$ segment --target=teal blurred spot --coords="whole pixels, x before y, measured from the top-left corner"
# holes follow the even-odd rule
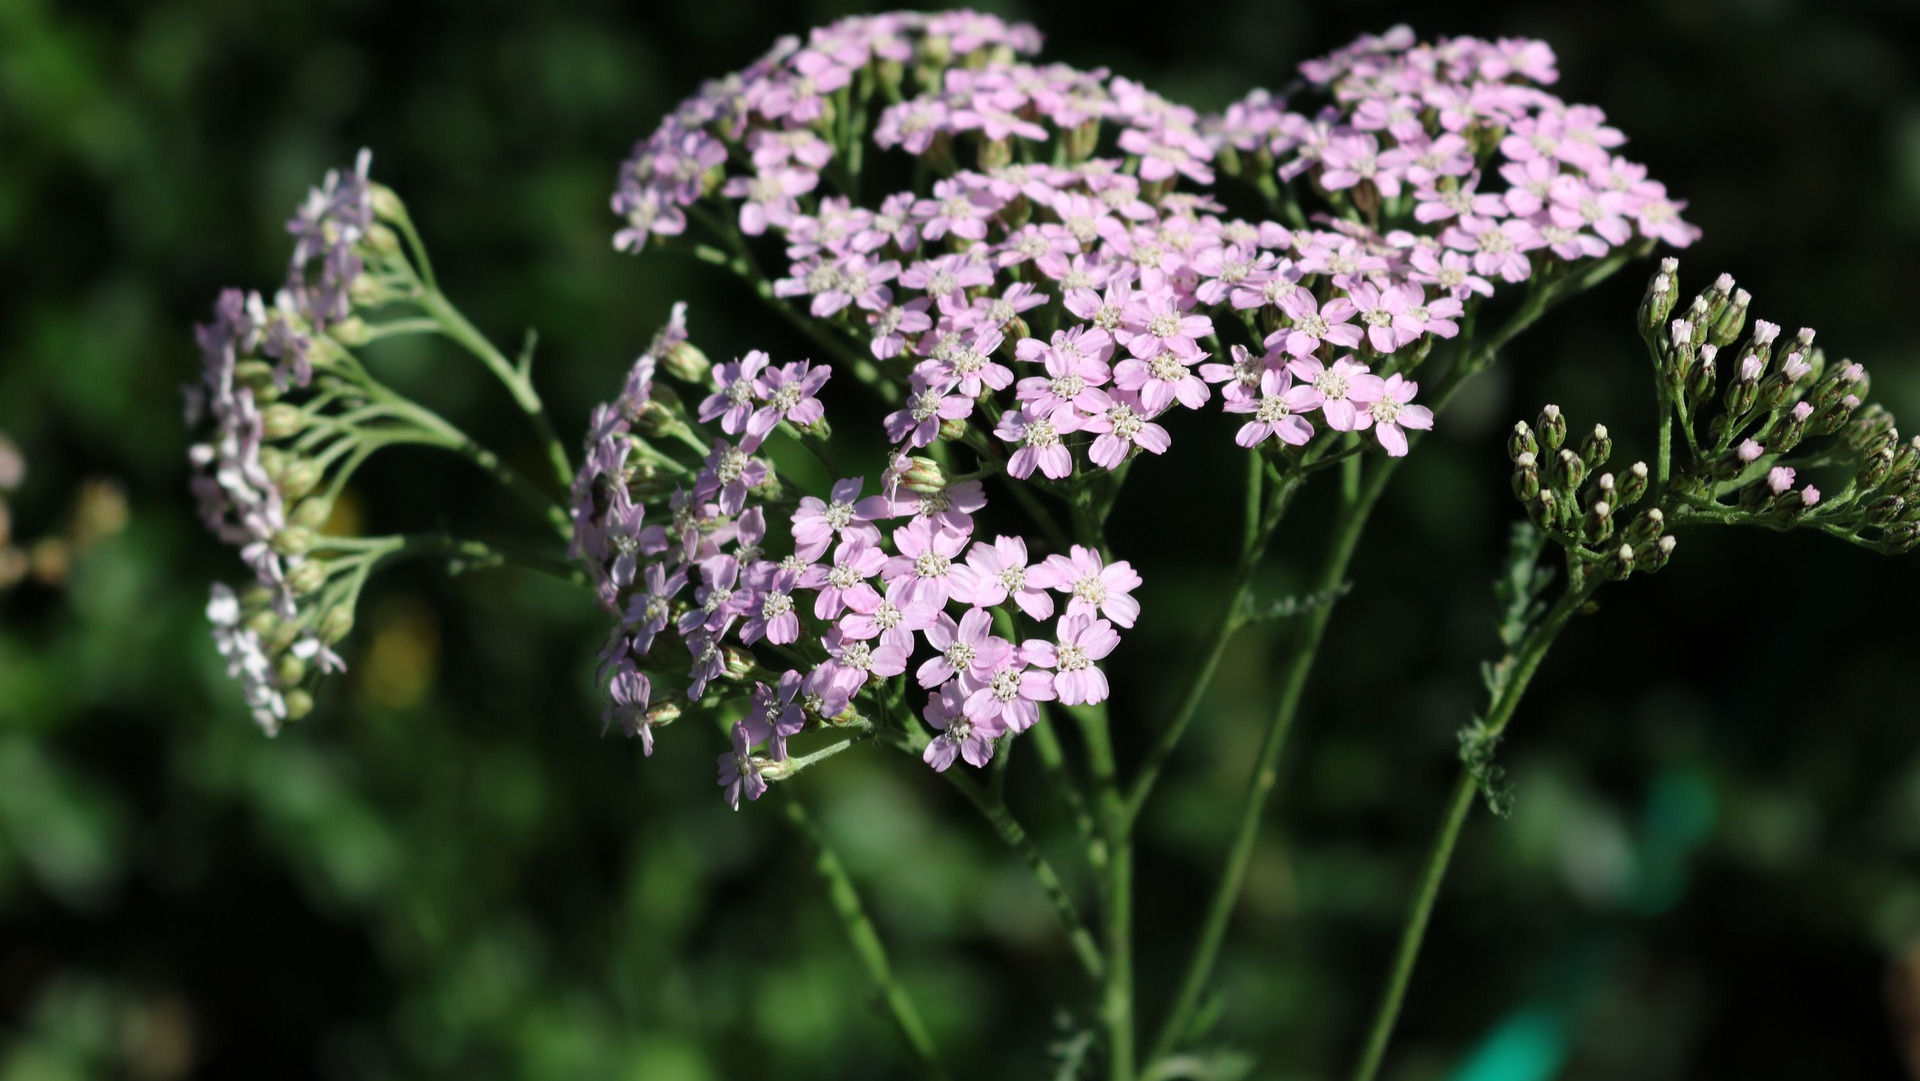
[[[1545,1081],[1557,1074],[1565,1063],[1567,1052],[1565,1023],[1558,1013],[1545,1007],[1527,1007],[1512,1015],[1480,1042],[1453,1076],[1453,1081]]]

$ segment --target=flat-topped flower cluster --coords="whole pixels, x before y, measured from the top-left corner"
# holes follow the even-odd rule
[[[1541,42],[1452,39],[1421,46],[1402,28],[1301,66],[1311,100],[1298,108],[1259,90],[1217,116],[1203,115],[1110,72],[1039,63],[1033,28],[963,12],[856,17],[786,40],[745,70],[704,85],[637,146],[618,174],[616,247],[636,252],[655,242],[686,248],[750,277],[844,348],[841,359],[892,403],[882,426],[899,462],[958,444],[1007,482],[1071,486],[1172,445],[1164,414],[1214,403],[1238,419],[1235,440],[1286,465],[1310,442],[1368,432],[1391,456],[1408,453],[1407,430],[1433,426],[1412,375],[1435,341],[1448,339],[1496,287],[1560,273],[1645,237],[1684,246],[1695,236],[1661,186],[1612,151],[1624,140],[1593,106],[1568,106],[1542,88],[1556,79],[1552,53]],[[737,803],[807,715],[829,722],[872,680],[906,673],[917,632],[937,655],[914,671],[929,691],[930,762],[986,761],[993,737],[1032,722],[1003,710],[1035,692],[1087,700],[1067,666],[1103,656],[1133,613],[1092,615],[1120,589],[1089,546],[1045,556],[1024,537],[973,538],[970,514],[985,501],[979,480],[915,490],[898,464],[876,494],[847,478],[771,524],[749,493],[779,494],[753,447],[782,420],[802,428],[820,416],[811,396],[828,369],[808,364],[776,366],[758,352],[720,366],[698,415],[739,442],[715,441],[687,485],[663,459],[641,465],[662,512],[648,522],[627,468],[660,344],[599,424],[576,496],[577,540],[620,623],[608,654],[615,716],[650,742],[649,684],[638,659],[670,624],[692,656],[694,698],[728,668],[727,638],[788,648],[804,639],[796,612],[810,602],[826,658],[761,684],[721,771]],[[1015,642],[993,610],[1010,599],[1036,619],[1051,611],[1050,588],[1073,597],[1052,641]],[[795,553],[779,561],[760,555],[767,531],[793,534]],[[1267,214],[1236,217],[1227,207],[1252,201]],[[679,422],[655,402],[661,430]]]

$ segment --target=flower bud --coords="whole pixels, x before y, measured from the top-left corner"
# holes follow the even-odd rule
[[[1581,534],[1583,539],[1589,543],[1597,543],[1604,540],[1612,534],[1614,527],[1611,505],[1603,500],[1594,502],[1588,509],[1583,519]]]
[[[1920,464],[1920,435],[1902,444],[1895,448],[1892,470],[1896,475],[1912,474]]]
[[[752,674],[756,667],[755,661],[751,652],[743,647],[729,644],[723,648],[724,677],[732,680],[742,681]]]
[[[938,433],[939,438],[951,441],[958,441],[964,437],[968,429],[968,420],[964,418],[943,418],[939,424]]]
[[[683,712],[682,708],[677,702],[667,701],[650,706],[645,713],[645,724],[651,727],[664,727],[669,725],[680,718]]]
[[[290,525],[274,535],[270,541],[273,549],[283,555],[302,555],[311,548],[314,537],[311,529],[296,525]]]
[[[1743,360],[1743,369],[1738,378],[1729,383],[1724,395],[1724,399],[1728,417],[1742,417],[1754,407],[1759,395],[1759,386],[1758,377],[1752,374],[1751,367]]]
[[[1695,352],[1706,343],[1712,317],[1712,307],[1704,297],[1697,296],[1684,317],[1691,331],[1687,342]]]
[[[1661,535],[1664,529],[1664,515],[1658,507],[1648,509],[1634,519],[1625,530],[1624,539],[1629,543],[1637,547],[1646,545]]]
[[[1539,448],[1531,429],[1524,420],[1516,422],[1507,445],[1510,459],[1517,465],[1521,455],[1537,456]]]
[[[1602,501],[1617,509],[1623,506],[1619,501],[1619,494],[1615,475],[1609,472],[1601,475],[1595,479],[1592,494],[1592,499]]]
[[[1662,535],[1652,543],[1634,550],[1634,562],[1636,568],[1646,573],[1656,573],[1668,564],[1671,554],[1677,544],[1677,539],[1672,535]]]
[[[360,242],[359,246],[368,251],[383,256],[397,255],[401,249],[400,239],[393,229],[376,222],[366,229]]]
[[[1562,449],[1556,457],[1553,477],[1555,489],[1569,493],[1578,488],[1586,477],[1586,467],[1582,459],[1571,450]]]
[[[1636,461],[1629,468],[1620,485],[1620,495],[1616,505],[1630,505],[1639,501],[1644,495],[1647,489],[1649,480],[1649,469],[1644,461]]]
[[[351,633],[354,623],[354,615],[352,609],[345,605],[337,605],[325,611],[315,627],[320,638],[330,645],[340,643]]]
[[[1552,404],[1545,405],[1536,422],[1539,439],[1544,449],[1550,452],[1558,450],[1564,442],[1567,434],[1567,425],[1559,407]]]
[[[1716,357],[1703,351],[1697,364],[1687,378],[1686,389],[1690,408],[1697,408],[1699,404],[1712,395],[1717,377]]]
[[[1638,318],[1643,334],[1650,338],[1656,337],[1673,310],[1677,297],[1677,259],[1667,258],[1662,260],[1657,270],[1650,280],[1639,309]]]
[[[979,171],[990,172],[1010,164],[1013,157],[1012,145],[1009,139],[984,139],[979,142],[977,156]]]
[[[307,419],[306,415],[300,408],[284,402],[277,402],[261,410],[261,418],[264,438],[274,440],[288,438],[298,434],[304,429]]]
[[[1868,521],[1877,526],[1883,526],[1892,520],[1897,520],[1907,509],[1907,499],[1902,499],[1897,495],[1882,495],[1867,505],[1862,513]]]
[[[327,329],[327,334],[340,344],[349,347],[358,347],[366,344],[373,339],[371,328],[358,315],[350,315],[346,319],[330,324]]]
[[[325,565],[319,560],[306,560],[289,570],[286,575],[286,585],[294,594],[305,595],[316,591],[326,584],[328,575]]]
[[[931,495],[943,491],[951,482],[943,467],[935,459],[919,456],[910,456],[907,461],[907,467],[899,476],[899,483],[908,490],[923,495]]]
[[[1629,577],[1635,567],[1636,558],[1634,548],[1630,545],[1624,544],[1613,552],[1603,565],[1606,575],[1613,580],[1621,580]]]
[[[275,480],[284,498],[290,501],[299,499],[311,492],[324,476],[324,469],[318,461],[310,458],[290,458]]]
[[[367,189],[370,206],[375,216],[384,221],[397,222],[406,220],[407,213],[402,201],[387,185],[376,182],[368,182]]]
[[[668,348],[659,363],[662,370],[673,377],[689,384],[702,385],[707,381],[711,368],[711,362],[701,350],[688,341],[679,341]]]
[[[1512,489],[1516,498],[1524,502],[1531,500],[1540,492],[1540,480],[1533,453],[1523,452],[1516,457],[1514,471],[1512,475]]]
[[[1883,537],[1881,543],[1884,550],[1897,554],[1905,554],[1920,544],[1920,523],[1905,523],[1886,532]]]
[[[316,531],[322,528],[331,516],[333,506],[332,501],[322,497],[315,497],[302,500],[296,505],[288,516],[289,523],[307,530]]]
[[[1698,351],[1693,341],[1695,324],[1687,319],[1675,319],[1670,325],[1667,339],[1661,349],[1662,373],[1667,381],[1676,385],[1683,385],[1694,364]]]
[[[314,701],[310,693],[303,689],[296,688],[286,692],[283,699],[286,711],[286,719],[290,721],[300,720],[310,714],[314,706]]]
[[[1886,447],[1879,453],[1863,459],[1856,474],[1856,484],[1863,491],[1877,489],[1891,477],[1897,454],[1892,447]]]
[[[1611,455],[1612,443],[1608,430],[1604,424],[1596,424],[1582,445],[1580,456],[1588,471],[1596,469],[1605,463]]]
[[[1880,405],[1873,403],[1856,410],[1854,418],[1844,430],[1841,438],[1844,445],[1851,449],[1864,454],[1878,453],[1881,434],[1893,430],[1894,418]]]
[[[308,671],[308,663],[303,659],[291,652],[280,656],[275,663],[275,680],[281,686],[291,686],[300,683],[305,677]]]
[[[1713,344],[1724,347],[1738,339],[1745,323],[1751,298],[1749,292],[1743,289],[1736,289],[1729,300],[1713,317],[1707,340]]]
[[[1555,528],[1558,515],[1558,507],[1555,493],[1548,489],[1541,489],[1527,505],[1528,514],[1533,523],[1541,529],[1550,531]]]

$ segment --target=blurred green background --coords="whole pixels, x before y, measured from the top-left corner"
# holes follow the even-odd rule
[[[201,613],[208,582],[240,570],[192,519],[176,388],[197,366],[190,332],[222,285],[272,286],[287,253],[281,221],[322,170],[372,146],[376,175],[408,198],[453,297],[502,343],[539,327],[542,385],[564,429],[576,431],[678,297],[710,352],[805,350],[728,279],[668,256],[617,257],[606,206],[617,162],[677,98],[845,6],[452,3],[0,0],[0,420],[31,463],[10,507],[17,535],[105,532],[55,584],[32,578],[0,597],[0,1078],[807,1078],[903,1077],[903,1057],[790,835],[764,806],[734,816],[716,796],[707,733],[672,729],[654,758],[600,731],[590,668],[602,627],[585,598],[526,577],[390,574],[369,589],[348,662],[313,718],[274,742],[259,737],[209,646]],[[1502,753],[1519,787],[1514,817],[1470,823],[1388,1066],[1398,1079],[1906,1077],[1920,1055],[1920,672],[1911,617],[1920,563],[1877,559],[1812,537],[1686,536],[1670,571],[1617,589],[1562,641]],[[1870,365],[1880,400],[1920,417],[1920,318],[1912,301],[1920,243],[1920,12],[1912,3],[1743,0],[1595,5],[1236,2],[1132,13],[1075,0],[1004,8],[1041,25],[1052,57],[1138,76],[1174,98],[1212,108],[1367,29],[1543,36],[1559,51],[1566,98],[1601,104],[1707,233],[1682,264],[1690,290],[1725,269],[1756,295],[1755,311]],[[1529,335],[1403,471],[1336,619],[1222,969],[1221,1035],[1258,1055],[1261,1077],[1328,1077],[1347,1068],[1453,766],[1453,733],[1478,703],[1472,662],[1494,649],[1489,583],[1510,518],[1501,432],[1548,400],[1614,428],[1622,458],[1647,452],[1648,392],[1630,317],[1647,267],[1638,267]],[[1037,893],[943,785],[880,751],[844,758],[798,785],[843,851],[960,1076],[1050,1077],[1049,1047],[1085,1023],[1088,1003]],[[1258,739],[1274,641],[1248,633],[1145,827],[1140,966],[1148,1016],[1177,972]],[[1122,547],[1147,576],[1146,615],[1118,672],[1123,746],[1138,749],[1172,692],[1147,678],[1180,662],[1227,538],[1163,524],[1206,519],[1218,502],[1193,476],[1231,468],[1192,425],[1179,460],[1137,469]],[[487,488],[457,463],[397,452],[355,484],[363,513],[387,529],[500,518]],[[529,453],[504,396],[452,350],[395,354],[393,377],[492,441]],[[1025,768],[1013,791],[1063,865],[1074,861]],[[1307,505],[1279,547],[1298,564],[1319,540]]]

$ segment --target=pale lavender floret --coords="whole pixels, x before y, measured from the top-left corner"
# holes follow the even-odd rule
[[[1054,611],[1054,601],[1043,585],[1031,581],[1026,543],[1022,538],[1002,535],[989,542],[976,542],[969,551],[966,562],[973,574],[965,588],[955,588],[953,599],[984,608],[996,607],[1011,597],[1015,604],[1032,619],[1039,620],[1050,618]]]
[[[1120,325],[1113,333],[1113,338],[1136,358],[1147,359],[1164,352],[1171,352],[1183,358],[1195,358],[1203,354],[1197,340],[1213,333],[1212,320],[1204,315],[1184,312],[1170,290],[1138,293],[1121,313]]]
[[[1008,458],[1007,471],[1009,477],[1024,480],[1037,469],[1049,479],[1062,479],[1073,472],[1073,457],[1060,437],[1079,430],[1082,425],[1081,418],[1072,405],[1063,403],[1037,417],[1023,410],[1003,413],[993,432],[998,439],[1019,445]]]
[[[956,686],[965,696],[964,709],[966,714],[977,725],[986,725],[1016,733],[1025,731],[1037,722],[1039,715],[1037,703],[1056,700],[1053,672],[1030,667],[1025,646],[1009,649],[983,676],[963,674],[956,683],[943,686]]]
[[[1287,365],[1288,371],[1302,382],[1286,391],[1286,404],[1297,412],[1319,409],[1327,426],[1335,431],[1351,431],[1360,426],[1358,406],[1365,408],[1381,398],[1386,382],[1350,357],[1336,360],[1329,367],[1314,357],[1292,359]]]
[[[1030,571],[1026,578],[1032,586],[1057,590],[1068,595],[1066,616],[1102,614],[1120,627],[1132,627],[1138,616],[1140,605],[1130,594],[1143,581],[1126,560],[1106,564],[1097,550],[1074,544],[1067,555],[1053,554]]]
[[[609,702],[603,716],[603,725],[616,722],[627,737],[640,737],[644,755],[651,756],[654,748],[653,732],[647,718],[651,687],[648,678],[629,657],[622,657],[617,663],[608,684]]]
[[[932,597],[911,595],[906,588],[906,579],[895,579],[888,587],[884,595],[850,596],[847,610],[836,624],[846,637],[859,640],[879,639],[885,644],[910,653],[914,647],[914,633],[930,628],[940,616],[941,603]]]
[[[945,380],[936,381],[920,369],[916,369],[910,385],[909,396],[903,408],[887,415],[884,420],[884,427],[889,439],[910,449],[927,446],[937,438],[941,421],[964,419],[970,415],[974,407],[973,399],[954,392],[953,384]]]
[[[632,635],[631,648],[636,656],[649,653],[653,639],[670,621],[673,602],[687,582],[685,569],[677,568],[670,571],[659,562],[648,564],[642,578],[643,588],[629,596],[621,627]]]
[[[991,633],[993,618],[988,610],[976,607],[967,610],[958,621],[943,613],[924,632],[925,641],[938,652],[917,669],[916,678],[921,687],[930,689],[958,676],[971,676],[977,679],[987,679],[1014,650],[1013,644]]]
[[[1029,662],[1038,667],[1053,669],[1053,690],[1062,704],[1068,706],[1097,703],[1108,698],[1109,686],[1105,676],[1095,663],[1105,658],[1120,642],[1109,621],[1082,614],[1062,616],[1057,625],[1055,641],[1031,640],[1021,646]]]
[[[1263,343],[1268,350],[1283,349],[1292,356],[1301,357],[1313,354],[1323,341],[1347,348],[1357,348],[1362,338],[1361,328],[1350,323],[1356,312],[1351,301],[1341,296],[1330,297],[1323,305],[1305,290],[1297,290],[1287,295],[1278,305],[1289,321],[1289,326],[1270,334]]]
[[[823,555],[835,539],[859,538],[878,544],[881,534],[871,522],[888,515],[886,499],[880,496],[859,497],[865,479],[856,477],[836,480],[828,502],[811,495],[802,497],[792,519],[791,529],[797,554],[809,563]]]
[[[824,407],[815,396],[832,374],[831,368],[801,360],[767,372],[758,382],[762,405],[748,417],[745,427],[747,438],[742,440],[742,449],[752,450],[783,420],[805,429],[824,418]]]
[[[830,566],[814,565],[804,570],[800,582],[801,587],[816,590],[814,615],[823,620],[836,619],[854,600],[866,606],[878,603],[879,595],[869,582],[887,565],[888,557],[875,543],[855,535],[844,540],[836,547],[834,563]]]
[[[1171,352],[1160,352],[1148,359],[1131,357],[1120,362],[1114,368],[1114,386],[1121,390],[1135,392],[1148,411],[1157,414],[1176,402],[1190,409],[1198,409],[1211,397],[1211,389],[1191,368],[1210,355],[1202,352],[1187,356]]]
[[[712,371],[715,392],[704,399],[697,409],[697,418],[704,422],[720,421],[721,430],[729,435],[738,436],[747,429],[747,423],[760,397],[758,379],[760,373],[769,363],[769,356],[761,350],[752,350],[737,360],[717,364]]]
[[[764,574],[756,573],[749,576],[749,589],[743,593],[740,603],[746,610],[746,619],[739,631],[742,643],[752,644],[763,638],[776,645],[790,645],[799,639],[800,625],[793,593],[798,588],[799,570],[779,568],[777,564],[760,564],[766,570]]]
[[[930,740],[923,752],[923,761],[937,771],[942,772],[951,767],[956,759],[962,759],[976,768],[984,767],[993,757],[995,740],[1001,731],[992,725],[978,724],[966,715],[964,693],[957,684],[947,684],[931,697],[921,713],[929,725],[940,733]]]
[[[736,516],[744,509],[747,492],[765,481],[770,471],[767,463],[750,455],[744,446],[737,447],[725,440],[716,440],[705,462],[705,467],[697,477],[692,494],[696,501],[713,499],[722,513]]]
[[[971,581],[972,571],[967,567],[954,561],[970,540],[970,532],[938,525],[929,518],[918,517],[893,531],[893,539],[898,554],[888,560],[881,575],[890,586],[897,582],[904,582],[908,597],[914,600],[930,600],[936,605],[944,605],[957,588],[963,588]]]
[[[1382,386],[1380,397],[1372,402],[1365,411],[1358,414],[1355,431],[1371,427],[1382,447],[1393,457],[1404,456],[1408,450],[1408,442],[1403,429],[1429,430],[1433,425],[1432,411],[1424,406],[1409,404],[1418,387],[1417,383],[1406,381],[1399,373],[1387,377]]]
[[[763,732],[773,761],[783,761],[788,757],[786,740],[801,731],[807,722],[805,712],[799,700],[805,679],[799,671],[790,669],[782,673],[775,688],[770,688],[763,682],[756,682],[749,713],[744,720],[750,732]]]
[[[1269,369],[1260,376],[1260,398],[1242,398],[1226,402],[1223,408],[1229,413],[1252,413],[1254,417],[1238,429],[1235,441],[1241,447],[1251,449],[1271,437],[1291,446],[1303,446],[1313,435],[1312,425],[1304,418],[1296,414],[1293,402],[1304,400],[1302,396],[1288,397],[1292,378],[1285,369]]]
[[[1118,469],[1135,446],[1154,454],[1164,454],[1171,444],[1170,436],[1164,427],[1151,421],[1160,412],[1148,408],[1135,393],[1123,390],[1111,396],[1111,402],[1104,414],[1081,418],[1082,430],[1097,433],[1088,451],[1089,460],[1109,470]]]
[[[743,794],[747,800],[757,800],[768,789],[768,783],[761,773],[761,764],[750,749],[757,740],[745,720],[735,722],[731,730],[731,750],[717,757],[718,785],[725,790],[725,797],[733,810],[738,812]]]

